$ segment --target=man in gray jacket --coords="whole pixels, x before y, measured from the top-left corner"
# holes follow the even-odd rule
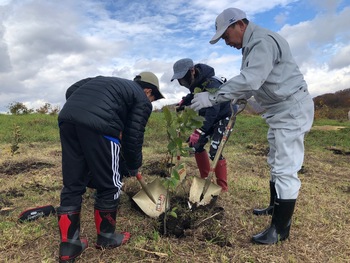
[[[242,49],[242,61],[240,74],[230,79],[220,87],[219,91],[213,93],[203,92],[195,95],[191,107],[196,110],[229,100],[247,99],[252,96],[266,110],[263,116],[269,126],[267,137],[270,149],[267,160],[270,167],[270,206],[261,210],[255,209],[253,214],[272,214],[272,220],[270,226],[264,231],[252,237],[252,242],[260,244],[273,244],[288,238],[295,206],[301,184],[297,174],[301,168],[304,156],[304,136],[312,127],[314,112],[314,105],[303,76],[293,58],[287,41],[278,34],[254,24],[247,19],[245,12],[236,8],[228,8],[216,17],[216,33],[209,42],[214,45],[221,37],[226,44],[237,49]]]
[[[122,177],[120,163],[123,156],[126,164],[126,169],[131,176],[135,176],[142,164],[142,150],[145,128],[152,110],[151,102],[163,98],[159,90],[159,80],[152,72],[141,72],[133,81],[120,78],[99,76],[81,80],[69,87],[66,93],[67,100],[58,117],[62,150],[62,163],[63,185],[60,198],[60,206],[57,211],[60,234],[59,262],[73,262],[88,246],[87,240],[80,237],[80,214],[83,195],[88,187],[96,189],[94,208],[94,216],[97,235],[95,247],[100,249],[115,248],[127,242],[131,234],[127,232],[115,233],[117,212],[122,183]]]

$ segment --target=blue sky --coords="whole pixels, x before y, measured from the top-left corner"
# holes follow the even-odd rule
[[[268,1],[256,0],[249,1],[237,0],[204,1],[200,0],[139,0],[133,1],[117,0],[0,0],[0,112],[6,112],[9,104],[13,102],[21,102],[30,108],[38,108],[47,103],[56,106],[62,107],[65,101],[65,91],[73,83],[83,78],[100,75],[121,77],[131,79],[141,71],[152,71],[160,78],[161,89],[166,98],[154,103],[154,108],[178,102],[188,91],[175,82],[170,82],[172,74],[172,64],[181,58],[190,57],[197,63],[206,63],[214,67],[217,75],[231,78],[240,72],[241,52],[225,45],[222,40],[211,46],[209,41],[215,32],[214,27],[215,18],[225,8],[236,7],[246,11],[249,20],[279,33],[287,39],[297,62],[306,79],[312,96],[350,88],[350,0],[272,0]]]

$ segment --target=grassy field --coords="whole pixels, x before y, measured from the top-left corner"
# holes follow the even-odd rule
[[[251,236],[266,228],[270,222],[270,217],[257,217],[252,214],[252,208],[263,207],[268,203],[269,170],[266,163],[266,154],[268,150],[266,139],[267,126],[259,116],[241,114],[238,118],[233,132],[224,150],[224,155],[228,161],[229,179],[229,192],[219,196],[216,205],[223,208],[223,215],[219,218],[210,218],[194,229],[187,231],[184,237],[180,238],[162,236],[159,232],[159,220],[147,217],[134,204],[131,197],[141,189],[135,178],[128,178],[124,181],[123,194],[117,220],[117,231],[131,231],[131,240],[121,247],[111,250],[96,250],[93,245],[96,238],[93,216],[93,193],[89,188],[84,197],[81,227],[83,237],[87,237],[91,245],[76,262],[98,262],[102,263],[125,262],[288,262],[317,262],[341,263],[350,262],[350,156],[350,122],[321,119],[314,122],[313,128],[306,138],[305,144],[306,150],[304,166],[299,175],[302,182],[302,186],[297,203],[289,239],[281,243],[270,246],[255,245],[250,242]],[[61,170],[61,152],[58,133],[57,117],[37,114],[24,116],[0,115],[0,262],[58,262],[59,233],[55,216],[44,217],[32,222],[20,223],[17,220],[19,214],[28,208],[50,204],[59,206],[59,196],[62,185]],[[151,181],[157,176],[151,168],[165,156],[166,148],[165,126],[162,113],[152,113],[145,135],[143,172],[147,182]],[[180,160],[187,164],[187,173],[189,177],[199,175],[193,157],[187,157]]]

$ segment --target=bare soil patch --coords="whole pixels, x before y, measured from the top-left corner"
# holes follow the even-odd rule
[[[251,236],[267,228],[272,217],[257,217],[252,214],[252,209],[266,206],[269,199],[269,169],[266,164],[266,146],[253,144],[249,146],[226,146],[225,155],[228,161],[229,191],[219,196],[214,205],[191,211],[188,207],[186,191],[181,195],[172,197],[171,205],[178,207],[178,218],[168,217],[167,220],[174,220],[174,227],[168,227],[165,234],[162,217],[155,219],[147,217],[133,202],[132,198],[141,188],[135,177],[125,178],[117,220],[117,231],[131,231],[131,239],[127,244],[112,250],[95,250],[94,245],[96,237],[93,215],[94,193],[89,188],[84,196],[81,219],[81,235],[88,238],[91,246],[75,261],[79,263],[154,262],[275,262],[283,263],[298,262],[334,262],[341,263],[350,262],[350,238],[346,233],[350,233],[350,155],[340,154],[325,150],[313,152],[307,149],[303,169],[299,174],[302,184],[293,219],[290,238],[282,243],[271,246],[252,245]],[[32,222],[18,223],[18,215],[28,208],[50,204],[58,206],[61,186],[60,157],[59,147],[50,145],[37,146],[24,151],[18,156],[12,157],[1,155],[0,160],[0,205],[4,209],[0,216],[0,251],[3,262],[57,262],[58,256],[59,237],[56,216],[49,216]],[[160,177],[159,158],[148,153],[145,157],[143,174],[146,181],[151,182],[156,175]],[[187,174],[191,176],[199,176],[193,157],[183,158],[187,168]]]
[[[157,230],[162,236],[178,238],[184,238],[189,235],[199,227],[206,227],[208,230],[204,232],[202,238],[222,246],[229,244],[226,238],[222,236],[218,237],[214,233],[210,233],[209,229],[216,229],[215,225],[219,225],[224,215],[224,208],[217,205],[217,197],[213,197],[210,203],[204,206],[196,206],[190,203],[188,197],[189,191],[188,186],[186,190],[180,191],[180,193],[169,197],[171,206],[168,211],[176,211],[174,216],[167,213],[161,214],[158,219]],[[166,165],[161,161],[152,159],[147,161],[143,167],[143,172],[153,177],[153,176],[168,177],[168,169],[165,168]],[[129,190],[128,194],[131,199],[137,193]],[[138,207],[136,203],[132,201],[134,208],[142,213],[142,210]]]
[[[14,175],[31,171],[31,170],[35,170],[45,168],[50,168],[54,166],[54,164],[48,163],[42,161],[36,160],[13,161],[11,161],[13,160],[9,161],[5,161],[0,167],[0,176],[1,174],[2,173],[8,175]]]

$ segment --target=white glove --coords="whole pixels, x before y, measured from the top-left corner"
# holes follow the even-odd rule
[[[209,99],[209,92],[202,92],[194,95],[194,97],[191,102],[190,108],[196,111],[198,111],[203,108],[212,107],[213,105],[211,101]]]

